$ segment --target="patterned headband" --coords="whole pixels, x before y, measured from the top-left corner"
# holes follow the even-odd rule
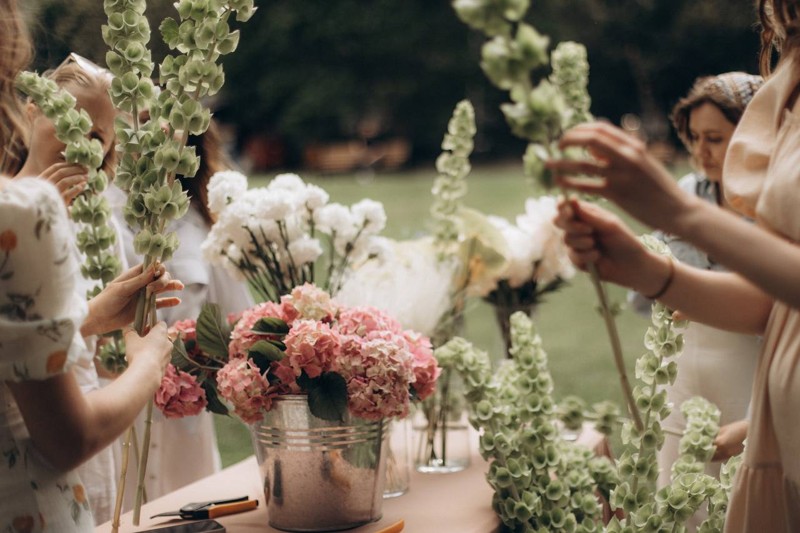
[[[716,76],[711,80],[709,85],[720,92],[727,99],[742,108],[746,107],[752,99],[757,90],[763,85],[764,81],[761,76],[752,75],[742,72],[731,72]]]

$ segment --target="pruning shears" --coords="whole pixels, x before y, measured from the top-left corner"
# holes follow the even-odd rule
[[[169,516],[178,516],[183,519],[188,520],[211,519],[226,515],[245,511],[257,508],[258,504],[258,500],[251,500],[246,496],[231,499],[202,502],[195,502],[184,505],[177,511],[166,512],[154,515],[150,518]]]

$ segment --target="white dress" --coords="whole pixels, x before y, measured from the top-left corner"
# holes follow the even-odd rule
[[[80,278],[70,227],[63,201],[53,186],[43,180],[23,178],[5,182],[0,192],[0,453],[0,531],[52,532],[65,533],[93,531],[94,523],[85,488],[76,471],[64,472],[55,470],[33,447],[24,421],[6,382],[13,381],[44,380],[69,370],[87,349],[78,330],[87,312],[86,299],[75,290],[75,280]]]
[[[150,500],[175,490],[190,483],[219,471],[221,466],[212,414],[205,411],[196,416],[179,419],[167,419],[155,408],[151,430],[151,437],[145,486]],[[252,306],[253,300],[245,284],[234,280],[221,268],[210,265],[203,259],[200,248],[210,229],[197,209],[193,204],[185,216],[169,229],[178,233],[180,245],[173,257],[165,264],[172,277],[182,281],[186,287],[179,295],[182,301],[177,307],[160,311],[159,317],[170,325],[179,320],[197,318],[204,302],[212,302],[219,305],[224,315],[230,313],[238,313]],[[131,475],[127,477],[125,493],[126,506],[132,506],[136,484]],[[115,192],[115,211],[119,212],[124,195]],[[132,231],[125,231],[127,241],[125,248],[132,253]],[[141,415],[136,425],[139,435],[143,435],[143,421]],[[141,262],[140,258],[128,256],[130,264]]]

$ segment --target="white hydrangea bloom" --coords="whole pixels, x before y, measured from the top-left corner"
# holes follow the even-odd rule
[[[236,171],[221,171],[214,174],[210,179],[207,187],[208,193],[208,206],[211,212],[215,214],[220,214],[224,208],[238,198],[248,190],[248,184],[247,177],[241,173]]]

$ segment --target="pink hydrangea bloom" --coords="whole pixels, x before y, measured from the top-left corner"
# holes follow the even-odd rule
[[[271,387],[256,365],[251,360],[244,358],[231,359],[217,374],[217,385],[220,396],[232,405],[235,413],[246,423],[255,423],[261,420],[263,416],[263,412],[271,409],[273,398],[279,393],[276,388]]]
[[[317,378],[321,373],[329,371],[335,359],[339,356],[341,349],[341,340],[338,332],[325,323],[312,320],[297,320],[284,340],[286,347],[286,354],[285,361],[293,369],[295,376],[300,376],[303,371],[311,378]]]
[[[230,357],[246,357],[249,349],[253,344],[259,340],[264,339],[265,335],[252,332],[254,325],[262,318],[270,317],[285,320],[286,318],[282,310],[280,305],[272,302],[266,302],[257,305],[243,312],[240,318],[234,327],[231,336],[229,344],[229,353]]]
[[[354,335],[365,337],[370,333],[374,331],[388,331],[394,333],[402,333],[402,326],[399,322],[384,311],[373,307],[366,306],[364,307],[355,307],[341,310],[338,320],[338,328],[341,333],[347,335]]]
[[[178,370],[170,363],[160,385],[155,394],[154,403],[162,411],[166,418],[179,418],[196,415],[203,411],[207,404],[207,400],[205,391],[193,376],[185,372]]]
[[[355,416],[369,420],[379,420],[383,418],[407,416],[409,408],[409,387],[414,378],[411,358],[407,345],[383,338],[378,335],[369,340],[354,336],[349,336],[342,345],[342,356],[335,361],[333,369],[343,377],[347,384],[349,410]]]
[[[436,383],[441,371],[433,354],[433,350],[431,342],[429,338],[417,332],[407,330],[402,333],[410,348],[413,358],[413,362],[412,366],[415,379],[412,385],[417,397],[421,400],[428,398],[435,391]]]
[[[281,307],[286,319],[287,323],[291,324],[298,319],[315,320],[325,322],[331,322],[335,316],[338,310],[337,306],[331,299],[330,295],[325,291],[309,283],[294,288],[289,295],[285,295],[281,297]]]
[[[179,336],[183,342],[188,355],[192,357],[195,357],[201,353],[196,340],[197,336],[196,329],[196,321],[191,319],[186,319],[175,322],[169,329],[172,337]]]

